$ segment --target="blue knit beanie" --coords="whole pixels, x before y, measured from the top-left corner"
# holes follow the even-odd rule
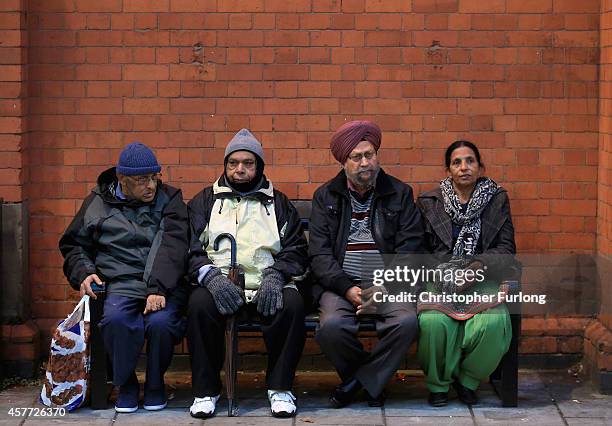
[[[145,145],[139,142],[132,142],[123,149],[120,155],[116,170],[119,173],[127,176],[142,175],[158,173],[162,170],[152,150]]]

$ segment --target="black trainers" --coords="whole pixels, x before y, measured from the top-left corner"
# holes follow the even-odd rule
[[[447,405],[448,403],[448,393],[446,392],[430,392],[428,400],[429,404],[434,407],[442,407]]]

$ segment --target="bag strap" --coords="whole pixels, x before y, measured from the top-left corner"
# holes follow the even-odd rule
[[[90,296],[88,295],[84,295],[82,299],[82,301],[84,304],[84,315],[83,320],[86,322],[90,322]]]
[[[85,312],[82,315],[79,321],[83,320],[83,316],[87,316],[89,319],[89,295],[84,295],[77,304],[73,310],[57,327],[62,331],[66,330],[65,326],[65,322],[72,318],[76,313],[85,308]]]

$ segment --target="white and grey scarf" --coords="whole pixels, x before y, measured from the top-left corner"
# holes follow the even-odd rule
[[[476,254],[476,250],[481,231],[481,216],[482,212],[498,189],[497,183],[488,178],[481,178],[477,181],[476,186],[468,202],[467,208],[463,211],[458,197],[454,190],[450,176],[440,182],[440,186],[443,198],[445,212],[449,215],[454,225],[461,226],[460,232],[454,245],[452,258],[447,262],[438,265],[436,269],[441,269],[444,274],[446,270],[464,269],[469,265]],[[436,283],[437,290],[441,292],[453,293],[460,287],[455,284],[454,279],[444,279]],[[451,275],[443,275],[446,277]]]
[[[440,182],[440,186],[443,198],[445,211],[450,217],[454,225],[461,226],[459,234],[453,248],[453,258],[473,257],[476,253],[476,249],[481,231],[481,216],[482,212],[498,189],[498,185],[492,180],[488,178],[480,178],[477,182],[474,190],[468,202],[465,212],[462,211],[461,204],[457,195],[454,190],[450,176]]]

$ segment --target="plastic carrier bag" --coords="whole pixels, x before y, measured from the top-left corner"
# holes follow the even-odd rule
[[[84,405],[88,398],[88,388],[90,352],[89,348],[90,322],[89,295],[84,295],[71,314],[58,325],[52,337],[48,364],[39,400],[45,405],[51,407],[62,407],[69,411],[71,411]]]

